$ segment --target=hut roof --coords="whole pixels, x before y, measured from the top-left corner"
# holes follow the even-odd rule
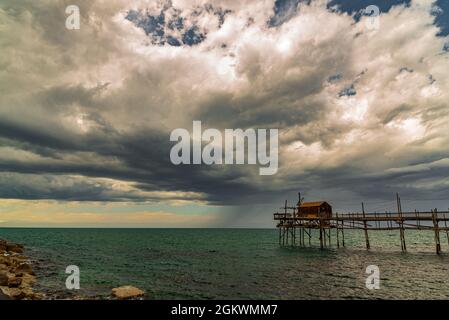
[[[324,204],[327,204],[327,202],[323,201],[319,201],[315,202],[305,202],[300,205],[301,208],[310,207],[319,207]]]

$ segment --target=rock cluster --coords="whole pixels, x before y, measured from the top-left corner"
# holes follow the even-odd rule
[[[37,293],[33,291],[32,286],[35,281],[35,274],[27,257],[23,255],[23,245],[8,242],[0,239],[0,295],[8,297],[12,299],[41,299],[43,298],[42,294]]]
[[[0,239],[0,300],[9,299],[14,299],[18,300],[23,299],[33,300],[48,299],[64,299],[64,296],[55,296],[34,292],[32,287],[36,280],[35,274],[28,258],[23,255],[24,249],[22,245],[6,241]],[[123,286],[112,289],[112,299],[141,299],[145,297],[145,292],[133,286]],[[66,298],[72,300],[81,300],[104,299],[104,297],[89,297],[76,295]]]

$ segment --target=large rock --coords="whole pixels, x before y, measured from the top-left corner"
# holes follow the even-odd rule
[[[34,284],[36,280],[35,276],[26,273],[19,275],[15,275],[17,276],[20,276],[21,282],[20,287],[22,288],[26,287],[30,287]]]
[[[9,256],[0,256],[0,265],[9,266],[12,264],[11,261],[11,257]]]
[[[3,252],[7,251],[7,242],[3,240],[0,240],[0,251]]]
[[[130,299],[144,296],[145,292],[135,287],[131,286],[124,286],[112,289],[112,296],[113,296],[119,299]]]
[[[0,286],[18,287],[22,282],[22,280],[21,278],[17,278],[15,274],[5,271],[0,271]]]
[[[15,269],[15,273],[20,274],[27,273],[31,275],[35,275],[35,274],[30,264],[26,263],[22,263]]]
[[[14,276],[13,276],[8,279],[8,286],[11,287],[19,287],[22,283],[22,278]]]
[[[3,293],[1,289],[0,291],[0,300],[11,300],[11,298]]]
[[[8,273],[5,271],[0,271],[0,286],[7,286],[8,284],[9,276],[8,278]]]
[[[22,299],[26,297],[26,293],[21,289],[17,288],[1,287],[0,286],[0,290],[6,295],[13,299],[20,300],[18,299]]]
[[[6,251],[10,252],[19,253],[23,253],[23,246],[19,244],[11,243],[7,243],[6,247]]]

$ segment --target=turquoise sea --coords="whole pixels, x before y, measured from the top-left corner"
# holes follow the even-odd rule
[[[441,234],[443,254],[439,256],[434,253],[434,234],[429,232],[406,231],[407,253],[400,252],[399,232],[388,233],[374,232],[370,234],[372,250],[368,251],[364,248],[363,231],[345,231],[346,248],[336,248],[334,233],[332,247],[324,250],[319,249],[316,234],[311,248],[283,248],[278,246],[278,232],[274,229],[28,229],[2,228],[0,232],[0,238],[23,243],[27,249],[26,254],[33,259],[38,277],[37,288],[46,292],[53,297],[68,297],[75,294],[80,295],[107,297],[114,286],[133,285],[146,290],[149,299],[449,299],[449,249],[446,234]],[[81,272],[81,289],[76,292],[65,290],[65,268],[69,265],[78,265]],[[368,290],[365,285],[367,265],[377,265],[380,270],[380,290]]]

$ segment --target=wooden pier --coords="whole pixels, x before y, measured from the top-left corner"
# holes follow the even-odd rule
[[[302,246],[311,245],[312,233],[313,229],[319,230],[320,249],[331,245],[331,238],[332,230],[336,231],[336,247],[345,246],[345,230],[350,229],[363,231],[365,238],[366,248],[370,250],[370,244],[369,233],[375,231],[386,231],[399,230],[399,241],[403,252],[407,251],[405,230],[415,230],[430,231],[434,232],[435,249],[437,254],[441,254],[441,244],[440,233],[445,233],[449,246],[449,229],[448,225],[449,217],[449,211],[438,211],[436,208],[429,211],[423,211],[403,212],[399,195],[397,195],[397,212],[373,213],[365,212],[365,207],[363,203],[361,205],[361,212],[355,213],[337,214],[328,216],[317,214],[316,216],[303,214],[300,209],[302,198],[295,207],[289,207],[286,200],[283,212],[278,212],[274,213],[274,219],[277,223],[277,227],[279,230],[279,244],[282,246]]]

